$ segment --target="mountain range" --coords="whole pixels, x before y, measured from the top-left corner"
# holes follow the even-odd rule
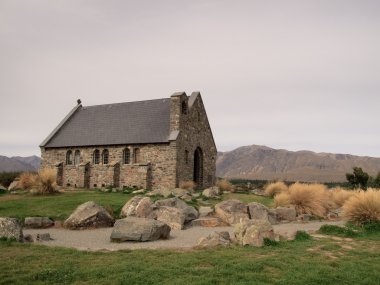
[[[14,172],[33,171],[37,171],[39,167],[41,159],[37,156],[33,156],[23,157],[18,156],[12,157],[0,156],[0,172]]]
[[[240,147],[232,151],[218,153],[217,164],[217,177],[265,180],[281,180],[311,182],[342,182],[346,181],[345,173],[351,172],[354,166],[362,167],[363,170],[374,176],[380,171],[380,158],[361,156],[357,156],[346,154],[318,153],[307,151],[289,151],[282,149],[275,149],[264,146],[254,145]]]

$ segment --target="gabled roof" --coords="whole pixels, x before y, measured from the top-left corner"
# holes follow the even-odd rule
[[[122,103],[92,106],[83,107],[80,104],[69,113],[65,118],[40,146],[43,147],[67,147],[109,145],[132,144],[161,143],[165,143],[169,142],[170,130],[170,98],[153,100]]]

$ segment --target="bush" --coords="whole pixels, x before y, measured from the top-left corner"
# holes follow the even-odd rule
[[[226,191],[229,192],[234,190],[234,188],[232,184],[227,180],[225,179],[221,179],[216,182],[216,186],[220,188],[219,189],[222,191]]]
[[[192,190],[195,189],[196,184],[195,183],[195,182],[190,180],[188,181],[184,181],[180,182],[179,187],[182,189],[188,190]]]
[[[318,233],[329,235],[333,235],[347,237],[355,237],[359,234],[358,233],[349,228],[345,227],[341,227],[333,225],[324,225],[319,229]]]
[[[331,190],[330,191],[331,196],[332,200],[336,206],[337,207],[339,208],[343,206],[346,201],[356,193],[353,191],[344,190],[344,189],[338,187]]]
[[[310,235],[307,232],[303,231],[297,231],[295,237],[294,241],[303,241],[310,240],[312,239]]]
[[[19,184],[22,190],[28,190],[32,188],[36,183],[36,181],[37,175],[29,172],[25,172],[21,174],[19,178]]]
[[[271,183],[265,186],[265,192],[268,196],[273,197],[283,192],[285,192],[288,190],[288,186],[283,182],[279,181],[280,182]]]
[[[4,173],[0,173],[0,185],[2,185],[7,188],[8,188],[11,183],[20,175],[20,172],[2,172]]]
[[[57,192],[56,187],[56,171],[53,169],[46,168],[39,171],[37,176],[35,185],[37,192],[41,194],[51,194]]]
[[[366,191],[360,191],[356,192],[353,196],[346,201],[343,206],[343,216],[352,222],[363,223],[368,223],[380,221],[380,191],[375,189],[370,188]]]
[[[281,206],[287,206],[294,205],[297,212],[297,214],[310,214],[321,217],[324,216],[329,208],[332,207],[327,190],[326,186],[319,184],[307,184],[295,183],[289,187],[289,190],[280,194],[275,197],[275,203],[276,207]]]

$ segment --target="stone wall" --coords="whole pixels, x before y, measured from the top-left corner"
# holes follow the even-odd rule
[[[203,181],[197,188],[206,188],[215,185],[216,165],[216,161],[217,151],[205,109],[200,94],[193,93],[191,98],[184,93],[172,96],[172,100],[171,119],[178,119],[177,123],[171,123],[172,131],[179,129],[179,134],[176,141],[177,163],[176,178],[178,186],[183,181],[193,181],[194,177],[194,155],[197,148],[201,148],[203,155]],[[183,103],[187,105],[187,111],[183,110]],[[186,153],[188,157],[186,159]]]
[[[175,149],[169,144],[152,144],[124,146],[105,146],[89,147],[41,149],[41,168],[50,167],[55,167],[62,162],[63,166],[63,186],[84,187],[84,178],[85,174],[84,165],[89,163],[90,167],[89,176],[90,174],[90,188],[115,185],[115,165],[120,164],[120,174],[118,178],[119,186],[125,186],[147,188],[150,186],[154,189],[159,188],[174,188],[176,183],[176,158]],[[93,164],[93,153],[97,148],[101,153],[106,148],[109,152],[109,164],[103,165],[101,160],[99,164]],[[68,150],[74,151],[79,150],[81,154],[80,165],[66,165],[66,154]],[[127,146],[130,150],[130,164],[123,164],[123,151]],[[140,148],[140,160],[137,164],[133,162],[133,155],[136,148]]]

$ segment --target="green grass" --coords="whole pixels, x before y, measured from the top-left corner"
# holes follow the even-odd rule
[[[26,194],[22,194],[14,195],[8,194],[0,196],[0,216],[14,217],[22,219],[28,216],[46,216],[56,220],[64,220],[74,211],[76,207],[83,203],[91,200],[104,206],[109,205],[114,209],[116,215],[118,215],[122,207],[132,196],[131,194],[115,193],[105,193],[98,191],[81,191],[77,192],[68,192],[61,194],[50,195],[46,196]]]
[[[291,242],[272,243],[262,248],[242,247],[221,248],[206,250],[183,251],[163,250],[146,250],[124,251],[104,253],[100,252],[85,252],[68,249],[4,242],[0,242],[0,284],[154,284],[292,284],[297,285],[312,284],[380,284],[380,233],[377,233],[377,241],[361,240],[348,243],[351,247],[345,249],[340,241],[329,239],[317,240],[301,238]]]

